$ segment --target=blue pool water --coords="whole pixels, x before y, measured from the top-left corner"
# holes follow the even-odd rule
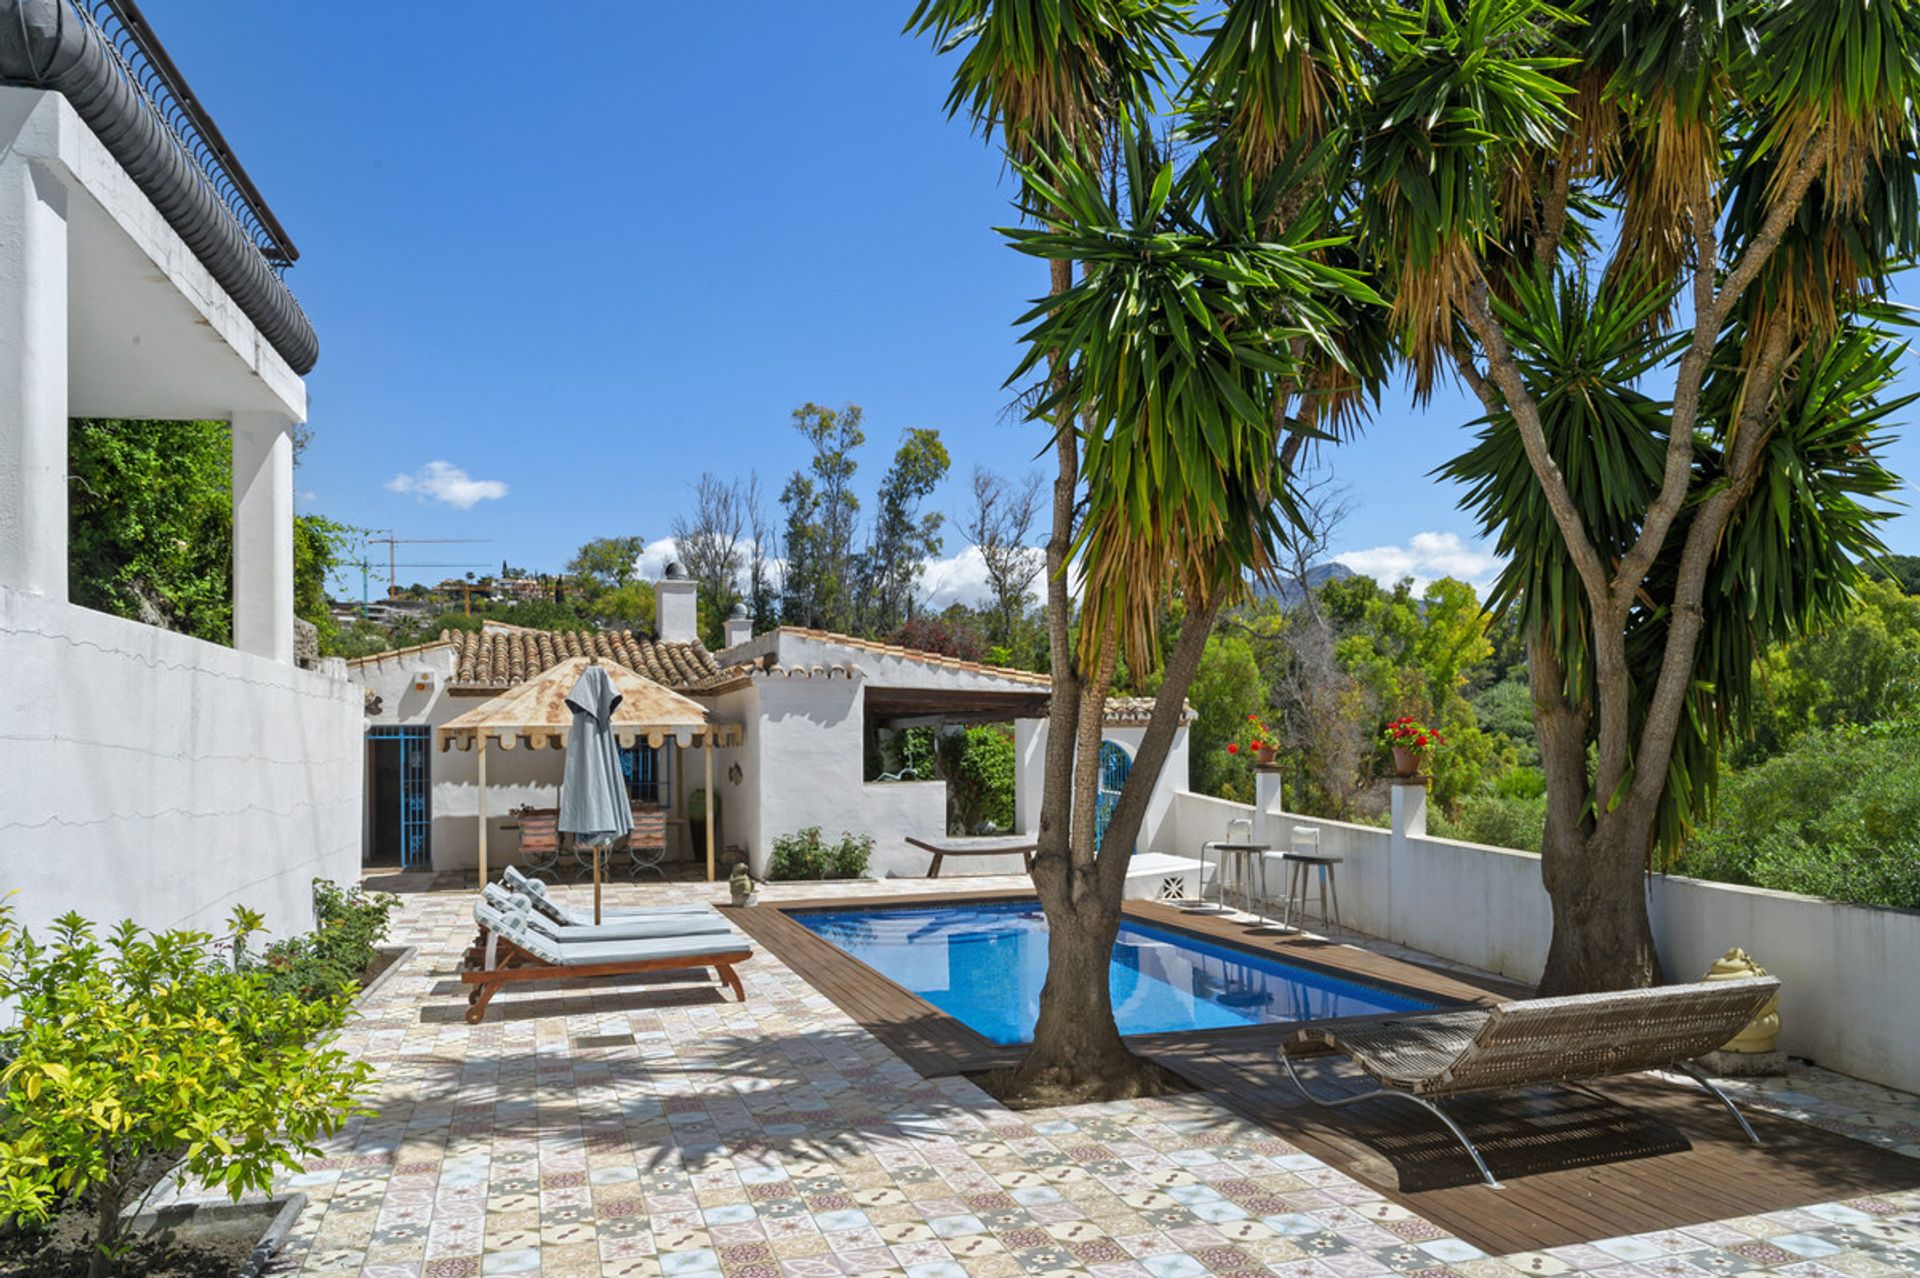
[[[1014,902],[945,907],[856,910],[790,911],[790,916],[846,953],[912,991],[997,1044],[1030,1041],[1047,964],[1047,925],[1038,904]],[[1157,927],[1123,922],[1109,963],[1112,998],[1119,1029],[1125,1034],[1214,1028],[1429,1009],[1430,1004],[1375,987]]]

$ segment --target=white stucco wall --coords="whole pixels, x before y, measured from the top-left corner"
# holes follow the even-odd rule
[[[1178,727],[1166,761],[1152,791],[1137,846],[1141,850],[1173,850],[1189,842],[1181,837],[1178,826],[1179,812],[1174,801],[1186,791],[1190,777],[1189,732],[1186,724]],[[1018,770],[1015,822],[1018,829],[1037,834],[1045,775],[1045,757],[1048,726],[1045,720],[1023,719],[1015,723],[1016,766]],[[1117,744],[1131,757],[1136,756],[1145,731],[1145,725],[1112,724],[1103,729],[1102,739]]]
[[[7,800],[0,808],[0,886],[9,892],[23,922],[35,927],[70,909],[103,923],[129,917],[146,926],[218,930],[235,903],[261,911],[277,935],[312,927],[310,881],[317,876],[348,883],[358,879],[361,815],[361,694],[345,681],[35,595],[0,587],[0,770]]]
[[[378,714],[366,717],[363,724],[415,724],[435,729],[485,702],[486,697],[447,691],[457,664],[452,647],[435,644],[419,650],[382,654],[352,663],[350,678],[382,698]],[[488,748],[486,808],[488,815],[490,868],[516,860],[518,837],[511,809],[523,806],[556,807],[565,754],[557,749],[502,748],[497,741]],[[436,738],[430,747],[431,863],[435,870],[471,869],[477,867],[478,750],[441,749]],[[670,819],[684,816],[686,798],[704,785],[704,764],[700,747],[683,751],[668,745],[674,801],[669,808]],[[727,769],[742,756],[736,750],[715,750],[715,789],[721,796],[716,848],[741,840],[734,826],[740,817],[733,809],[742,788],[728,784]],[[668,829],[670,859],[704,854],[704,847],[691,848],[688,827],[671,819]],[[738,722],[731,702],[724,699],[711,703],[716,722]],[[369,812],[364,836],[370,841],[373,815]]]
[[[1849,905],[1792,894],[1655,874],[1648,878],[1649,907],[1661,962],[1669,981],[1695,980],[1728,948],[1740,945],[1783,981],[1781,1048],[1855,1077],[1907,1090],[1920,1090],[1920,991],[1912,976],[1920,970],[1920,912]],[[1412,795],[1396,805],[1395,829],[1382,829],[1290,814],[1276,804],[1261,816],[1265,837],[1277,847],[1289,846],[1294,825],[1318,827],[1322,848],[1347,858],[1338,871],[1343,921],[1351,928],[1521,981],[1536,982],[1544,967],[1553,928],[1550,904],[1541,882],[1539,857],[1529,853],[1425,836],[1423,805]],[[1171,845],[1153,845],[1153,850],[1191,853],[1203,840],[1221,837],[1228,818],[1256,815],[1253,807],[1184,792],[1175,798]],[[1277,864],[1272,873],[1273,892],[1283,889]]]

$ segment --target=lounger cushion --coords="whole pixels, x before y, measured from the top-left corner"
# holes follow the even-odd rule
[[[697,912],[621,917],[600,925],[556,922],[537,911],[529,913],[530,926],[563,943],[606,942],[655,938],[704,933],[725,933],[729,925],[711,909]],[[516,896],[490,884],[482,891],[485,898],[502,912],[513,912]]]
[[[741,953],[749,947],[745,941],[729,933],[651,939],[627,942],[568,944],[558,946],[560,965],[569,966],[639,962],[653,959],[690,958]]]

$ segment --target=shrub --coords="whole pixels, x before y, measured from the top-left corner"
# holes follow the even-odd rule
[[[830,844],[824,839],[820,827],[814,826],[774,839],[768,878],[774,880],[792,880],[859,877],[866,873],[873,845],[872,836],[844,833],[839,841]]]
[[[351,1010],[344,992],[308,1000],[276,987],[265,970],[224,964],[210,935],[183,931],[149,932],[124,922],[101,944],[85,919],[71,913],[54,922],[52,945],[42,945],[15,925],[11,908],[0,903],[0,998],[11,1004],[15,1020],[1,1035],[0,1208],[30,1225],[46,1221],[64,1201],[90,1194],[95,1206],[93,1275],[108,1275],[124,1248],[122,1209],[177,1159],[181,1174],[224,1186],[237,1200],[247,1190],[266,1191],[276,1168],[300,1171],[299,1156],[317,1153],[314,1140],[335,1133],[355,1110],[353,1095],[370,1080],[370,1069],[327,1045]],[[228,942],[242,949],[251,926],[238,910]]]
[[[323,878],[313,880],[316,931],[277,942],[267,950],[264,959],[271,987],[311,1000],[333,995],[352,987],[375,960],[377,949],[386,937],[392,913],[400,899],[389,893],[369,893],[357,885],[344,888]]]
[[[1003,727],[973,726],[956,735],[958,747],[950,771],[949,787],[955,816],[963,834],[978,832],[982,826],[1005,831],[1013,826],[1016,776],[1017,770],[1013,734]]]
[[[1450,818],[1442,811],[1434,811],[1428,830],[1435,836],[1498,847],[1538,853],[1542,847],[1546,814],[1546,799],[1543,793],[1529,796],[1483,793],[1470,796],[1460,802],[1457,817]]]
[[[1697,833],[1666,868],[1692,876],[1865,904],[1920,908],[1920,760],[1913,735],[1903,732],[1886,735],[1871,729],[1807,733],[1787,753],[1724,777],[1714,822]]]

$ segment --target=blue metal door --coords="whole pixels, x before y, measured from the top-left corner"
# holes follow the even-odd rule
[[[1111,741],[1102,741],[1099,753],[1099,773],[1096,797],[1095,830],[1096,850],[1100,847],[1111,815],[1130,772],[1131,758],[1120,746]]]
[[[400,863],[403,868],[425,867],[430,860],[430,729],[423,725],[393,725],[370,728],[368,734],[376,770],[391,769],[398,785],[380,787],[385,811],[376,811],[373,818],[391,830],[397,826]]]

